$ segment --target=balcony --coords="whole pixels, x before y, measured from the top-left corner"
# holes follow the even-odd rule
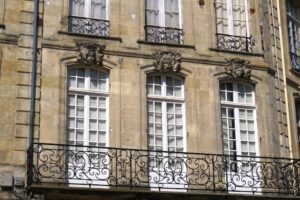
[[[221,50],[235,51],[238,52],[252,52],[253,40],[251,35],[250,37],[240,36],[230,35],[217,33],[216,35],[217,39],[217,48]]]
[[[28,190],[36,186],[58,185],[70,188],[96,188],[120,190],[123,188],[133,191],[143,190],[160,192],[164,191],[173,192],[181,192],[187,194],[203,193],[207,194],[216,193],[227,194],[264,195],[269,195],[285,197],[294,197],[299,196],[299,174],[300,160],[280,158],[262,157],[233,156],[218,154],[185,153],[129,149],[66,145],[54,144],[36,143],[28,149],[28,172],[27,176]]]
[[[145,33],[146,41],[149,42],[159,43],[176,44],[183,44],[183,29],[164,27],[154,26],[146,25],[145,28]]]
[[[68,25],[68,32],[73,33],[85,34],[89,35],[104,36],[108,36],[109,34],[109,28],[110,24],[108,20],[96,19],[88,18],[73,16],[69,16]]]

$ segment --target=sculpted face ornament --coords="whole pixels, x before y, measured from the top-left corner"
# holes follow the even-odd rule
[[[85,64],[93,64],[102,65],[103,61],[105,45],[91,44],[79,44],[78,47],[78,51],[77,62],[79,62]]]
[[[236,58],[238,59],[235,59],[227,60],[227,64],[228,64],[225,68],[226,73],[231,77],[234,78],[246,79],[250,79],[251,75],[250,62],[245,60],[243,60]]]
[[[156,70],[163,72],[179,72],[180,70],[181,56],[179,53],[175,52],[156,52],[153,54],[154,58],[154,65]]]

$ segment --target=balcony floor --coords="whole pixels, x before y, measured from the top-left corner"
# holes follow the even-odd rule
[[[66,200],[66,199],[79,200],[85,199],[94,200],[98,199],[105,200],[170,200],[168,199],[176,200],[180,200],[184,199],[189,200],[249,200],[274,200],[279,199],[300,199],[300,197],[290,196],[285,196],[263,195],[241,194],[216,193],[194,192],[182,192],[154,191],[150,191],[146,189],[143,190],[141,189],[110,188],[104,189],[94,188],[72,187],[67,187],[63,185],[56,185],[51,184],[47,185],[33,185],[28,188],[28,191],[35,194],[44,195],[45,200],[59,200],[57,199]]]

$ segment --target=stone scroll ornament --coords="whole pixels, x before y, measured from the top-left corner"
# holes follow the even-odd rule
[[[154,65],[156,70],[163,72],[178,72],[180,71],[181,57],[180,53],[174,52],[156,52],[153,54],[154,58]]]
[[[102,65],[103,61],[105,45],[91,44],[87,44],[83,43],[85,44],[79,44],[77,49],[78,53],[77,58],[77,62],[85,64],[91,64]]]
[[[251,75],[250,62],[245,60],[242,60],[238,58],[236,59],[227,60],[227,65],[225,68],[225,70],[228,75],[229,76],[233,78],[246,79],[250,79]]]

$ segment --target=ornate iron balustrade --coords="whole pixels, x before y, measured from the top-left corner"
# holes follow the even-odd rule
[[[219,49],[233,51],[248,52],[252,52],[253,41],[252,36],[248,37],[231,35],[217,33],[216,35],[217,39],[217,48]]]
[[[299,174],[300,160],[296,160],[280,158],[262,157],[233,156],[218,154],[180,153],[131,149],[94,147],[36,143],[28,149],[28,185],[55,183],[60,184],[65,184],[71,187],[77,185],[86,186],[109,187],[147,188],[151,190],[158,190],[179,191],[188,192],[194,190],[201,190],[224,193],[231,192],[258,194],[274,193],[282,195],[293,195],[298,196],[299,188]]]
[[[300,56],[298,56],[298,55],[294,53],[290,53],[291,56],[292,68],[297,71],[300,72]]]
[[[146,25],[145,28],[146,41],[153,42],[161,43],[178,44],[183,44],[183,31],[182,29],[174,28],[163,27]]]
[[[104,36],[108,36],[109,34],[109,26],[110,24],[108,20],[96,19],[88,18],[73,16],[69,16],[68,25],[68,31],[74,33],[86,34],[93,35]]]

